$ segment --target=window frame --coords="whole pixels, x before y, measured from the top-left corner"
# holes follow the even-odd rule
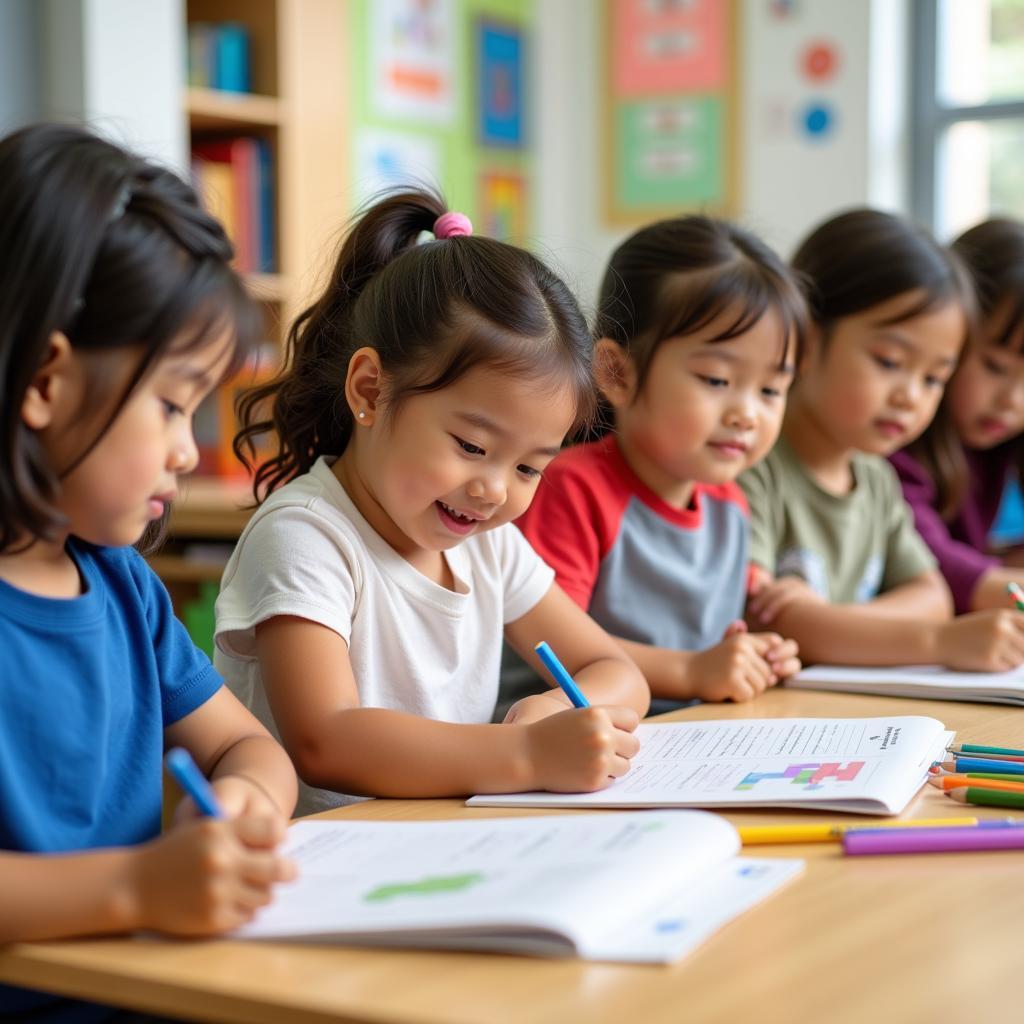
[[[935,231],[938,219],[936,187],[940,139],[951,126],[964,121],[993,122],[1006,119],[1024,119],[1024,96],[1019,100],[1003,100],[971,105],[948,105],[940,102],[938,94],[939,0],[913,0],[911,16],[911,150],[910,208],[914,219]]]

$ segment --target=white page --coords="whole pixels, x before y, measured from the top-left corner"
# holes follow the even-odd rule
[[[1024,667],[1005,673],[971,673],[950,671],[936,665],[907,666],[878,668],[818,665],[803,670],[785,685],[796,688],[836,690],[933,699],[951,699],[1016,704],[1024,704]]]
[[[735,857],[709,870],[675,894],[666,893],[655,913],[645,913],[625,927],[615,929],[586,943],[579,953],[588,959],[627,962],[673,962],[688,954],[726,923],[762,901],[800,875],[804,869],[804,861],[799,859]]]
[[[539,793],[475,796],[468,802],[472,805],[497,806],[647,807],[662,806],[805,806],[873,813],[899,813],[924,781],[929,766],[941,753],[951,736],[936,719],[915,716],[864,719],[774,719],[695,721],[640,725],[637,734],[642,746],[628,774],[599,792],[580,794]]]
[[[528,949],[531,930],[565,934],[575,944],[591,933],[603,934],[608,925],[628,920],[642,908],[733,856],[739,849],[738,834],[723,818],[697,811],[436,822],[309,821],[293,825],[285,849],[299,863],[300,879],[277,890],[275,902],[261,911],[255,921],[233,933],[238,938],[379,936],[390,932],[419,937],[414,944],[423,945],[431,934],[443,945],[454,944],[439,933],[446,930],[482,933],[468,945],[485,946],[483,932],[518,933]],[[511,942],[492,942],[485,948],[511,948]]]

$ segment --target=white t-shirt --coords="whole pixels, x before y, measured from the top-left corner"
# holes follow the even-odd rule
[[[471,537],[445,553],[458,591],[453,592],[425,577],[394,551],[362,517],[322,456],[310,471],[271,494],[247,524],[225,570],[216,607],[216,666],[233,692],[278,737],[255,655],[255,625],[277,615],[297,616],[330,627],[346,641],[362,706],[388,708],[454,723],[489,723],[496,704],[504,625],[525,615],[549,590],[555,575],[511,523]],[[348,802],[353,798],[301,785],[297,814],[311,813]],[[302,665],[298,665],[293,684],[301,686]]]

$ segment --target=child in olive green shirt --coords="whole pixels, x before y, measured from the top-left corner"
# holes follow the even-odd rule
[[[792,264],[807,284],[812,320],[806,353],[789,400],[780,439],[766,460],[740,477],[751,509],[752,593],[746,612],[755,629],[771,628],[798,642],[803,661],[858,665],[941,664],[962,670],[1005,671],[1024,663],[1024,615],[1008,608],[952,618],[952,599],[932,556],[915,532],[894,473],[884,457],[915,439],[932,420],[965,340],[973,311],[973,294],[958,260],[929,236],[898,217],[860,209],[837,217],[818,228],[800,247]]]

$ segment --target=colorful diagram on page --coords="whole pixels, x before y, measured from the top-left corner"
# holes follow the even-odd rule
[[[740,791],[748,791],[754,789],[757,784],[766,780],[788,781],[790,784],[800,786],[805,791],[822,790],[830,782],[850,782],[855,780],[865,765],[865,761],[852,761],[845,764],[838,762],[794,763],[779,771],[750,771],[734,788]]]

